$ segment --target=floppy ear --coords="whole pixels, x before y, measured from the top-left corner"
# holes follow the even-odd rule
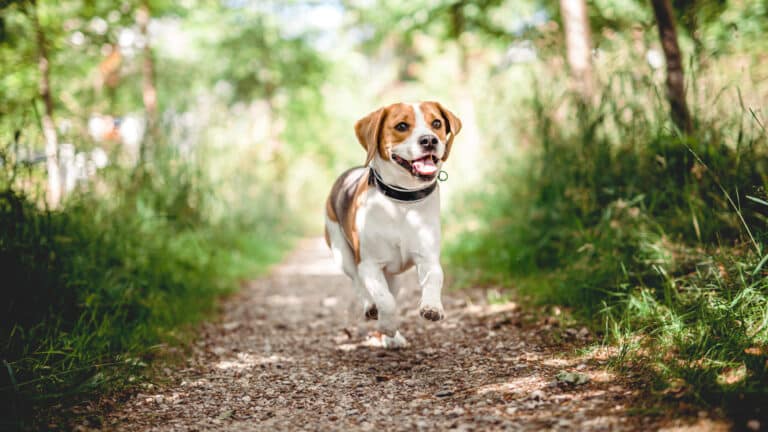
[[[367,152],[365,164],[367,166],[375,156],[376,151],[380,149],[380,135],[382,126],[386,117],[386,108],[381,108],[358,120],[355,124],[355,133],[360,143]],[[383,153],[382,157],[387,157]]]
[[[448,157],[455,137],[460,131],[462,127],[462,123],[458,117],[450,111],[446,109],[439,103],[435,102],[446,124],[446,133],[451,134],[447,139],[445,152],[441,160],[446,161]]]

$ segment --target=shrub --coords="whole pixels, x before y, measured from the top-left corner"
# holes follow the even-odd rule
[[[679,134],[665,120],[666,109],[652,83],[622,82],[629,78],[618,75],[621,84],[611,83],[595,108],[584,107],[566,94],[547,96],[539,93],[529,102],[533,119],[524,137],[530,148],[524,155],[506,159],[495,171],[505,176],[491,191],[467,197],[469,211],[480,211],[476,219],[491,221],[449,243],[448,259],[471,275],[490,271],[497,279],[514,281],[522,295],[538,301],[571,305],[576,314],[607,330],[608,339],[625,345],[626,358],[641,359],[664,378],[685,380],[691,395],[701,402],[724,403],[731,409],[751,413],[768,395],[768,311],[764,248],[767,206],[764,187],[768,181],[768,141],[759,119],[746,108],[724,117],[714,107],[697,110],[696,130],[690,137]]]
[[[4,298],[0,312],[0,344],[2,351],[0,386],[3,424],[31,426],[31,410],[53,404],[68,396],[80,396],[110,384],[113,388],[139,372],[158,344],[180,339],[179,330],[213,311],[216,298],[235,289],[237,278],[250,276],[281,255],[286,239],[274,208],[267,206],[246,213],[233,209],[228,218],[214,221],[206,214],[206,197],[210,194],[203,175],[186,164],[166,157],[128,177],[117,171],[107,185],[108,193],[85,192],[70,198],[64,207],[54,212],[43,208],[19,188],[6,184],[0,192],[0,266]]]

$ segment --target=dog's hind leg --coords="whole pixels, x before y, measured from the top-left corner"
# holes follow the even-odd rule
[[[358,275],[357,266],[353,252],[348,243],[339,224],[326,219],[326,230],[328,241],[336,263],[341,269],[352,281],[356,296],[363,307],[363,313],[366,319],[370,320],[374,320],[378,319],[378,311],[376,305],[365,288]]]
[[[353,284],[355,288],[356,293],[360,303],[363,307],[363,313],[366,320],[378,320],[378,310],[377,306],[366,289],[360,278],[356,276],[353,280]]]
[[[326,237],[335,262],[344,273],[351,278],[354,279],[356,275],[356,269],[354,255],[346,240],[339,224],[330,220],[326,220]]]

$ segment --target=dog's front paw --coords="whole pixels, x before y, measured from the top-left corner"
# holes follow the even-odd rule
[[[437,306],[423,305],[420,309],[420,313],[421,317],[427,320],[432,321],[441,321],[444,317],[444,312],[442,306]]]
[[[365,308],[364,315],[367,321],[368,320],[378,320],[378,310],[376,305],[374,304],[370,304]]]

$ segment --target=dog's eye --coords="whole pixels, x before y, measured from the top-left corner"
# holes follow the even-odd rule
[[[442,123],[440,120],[436,119],[431,123],[431,124],[434,129],[440,129],[442,125]]]
[[[395,129],[401,132],[404,132],[408,130],[409,126],[408,124],[404,122],[399,122],[395,127]]]

